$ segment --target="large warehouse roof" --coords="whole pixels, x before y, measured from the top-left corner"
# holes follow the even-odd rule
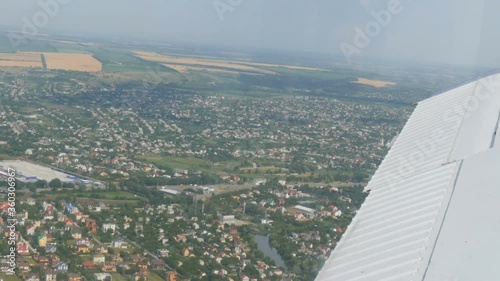
[[[365,189],[370,193],[347,230],[316,279],[317,281],[430,280],[500,280],[500,273],[495,272],[500,255],[500,242],[496,239],[500,234],[500,190],[498,186],[500,179],[500,137],[497,133],[500,119],[500,74],[494,74],[420,102],[391,149]]]
[[[38,180],[45,180],[49,182],[54,179],[59,179],[63,182],[75,182],[80,180],[83,182],[87,181],[82,178],[77,177],[73,175],[68,174],[49,167],[43,166],[29,162],[20,160],[5,160],[0,162],[0,174],[5,173],[9,168],[15,170],[17,179],[24,182],[32,182]]]

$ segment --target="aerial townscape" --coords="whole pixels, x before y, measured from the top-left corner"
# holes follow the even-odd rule
[[[269,50],[219,48],[108,37],[77,36],[64,33],[32,34],[14,46],[11,38],[27,36],[8,29],[0,29],[0,229],[5,238],[0,240],[0,280],[16,280],[181,281],[188,280],[257,281],[310,281],[314,279],[348,227],[368,194],[363,189],[389,150],[418,102],[460,82],[474,74],[471,70],[419,65],[414,67],[367,64],[355,69],[341,60],[328,59],[316,54],[305,55]]]

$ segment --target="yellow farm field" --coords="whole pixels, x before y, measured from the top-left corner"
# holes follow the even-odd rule
[[[188,71],[188,66],[172,64],[165,64],[163,65],[169,68],[173,69],[178,72],[185,73]]]
[[[43,67],[41,55],[45,57],[47,69],[56,70],[67,70],[87,72],[100,72],[102,69],[102,64],[89,54],[73,53],[31,52],[19,52],[21,53],[7,54],[0,54],[0,67],[23,67],[27,68],[32,67],[41,68]]]
[[[384,81],[376,80],[372,80],[364,78],[359,78],[358,76],[357,81],[352,82],[354,83],[372,86],[377,88],[382,87],[392,86],[396,84],[397,83]]]
[[[157,54],[159,53],[136,51],[136,55],[141,58],[146,60],[158,62],[165,62],[171,64],[194,65],[208,67],[217,67],[234,69],[236,72],[249,71],[265,74],[277,74],[274,72],[269,70],[258,68],[261,67],[278,67],[298,70],[321,71],[329,71],[324,69],[319,68],[299,66],[275,64],[258,63],[243,61],[229,61],[205,58],[195,58],[179,57]],[[231,70],[227,71],[217,71],[217,69],[211,69],[205,68],[197,69],[190,67],[190,69],[197,70],[206,70],[216,72],[231,72]]]
[[[145,60],[163,63],[167,64],[180,65],[186,65],[192,67],[198,67],[205,70],[209,69],[223,68],[229,71],[242,72],[251,72],[263,74],[275,74],[277,73],[267,70],[263,69],[227,61],[222,60],[202,59],[196,58],[178,57],[163,55],[151,52],[145,52],[139,51],[135,52],[138,57]]]
[[[42,63],[40,54],[22,53],[2,53],[0,56],[0,67],[25,67],[30,68],[28,67],[42,68]]]
[[[43,52],[46,61],[47,69],[54,70],[67,70],[71,71],[92,72],[98,72],[102,71],[102,63],[89,54],[73,53],[57,53]]]

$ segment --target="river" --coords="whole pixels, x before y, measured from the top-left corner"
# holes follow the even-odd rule
[[[284,268],[286,268],[285,263],[282,258],[278,253],[276,249],[270,246],[269,241],[269,237],[268,235],[264,235],[256,234],[255,237],[259,249],[263,252],[265,256],[270,258],[271,259],[275,262],[277,266]]]

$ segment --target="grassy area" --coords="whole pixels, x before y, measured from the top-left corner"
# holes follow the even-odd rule
[[[14,157],[4,154],[0,154],[0,161],[5,160],[10,160],[14,159]]]
[[[134,56],[134,54],[127,50],[118,49],[114,48],[107,48],[93,47],[88,49],[94,56],[98,60],[103,64],[103,72],[150,72],[159,70],[161,72],[173,72],[166,67],[162,66],[157,67],[158,63],[149,62]]]
[[[91,261],[92,259],[93,258],[89,255],[80,255],[81,258],[83,262],[87,261]]]
[[[111,200],[101,199],[83,198],[77,198],[77,202],[83,204],[89,204],[99,202],[101,202],[107,205],[120,205],[127,204],[131,206],[134,206],[143,205],[145,199],[141,200]]]
[[[288,169],[274,166],[262,166],[256,168],[250,167],[240,168],[240,170],[247,173],[251,172],[255,172],[257,170],[263,172],[273,171],[277,171],[279,170],[287,173]]]
[[[150,272],[148,276],[150,281],[163,281],[164,279],[160,277],[160,276],[155,273]]]
[[[192,171],[200,171],[212,173],[226,172],[232,174],[247,175],[254,172],[256,170],[250,167],[244,168],[237,171],[235,169],[241,162],[236,160],[231,160],[215,163],[202,159],[191,157],[182,158],[178,157],[168,156],[150,155],[145,156],[137,156],[138,160],[147,162],[164,169],[184,169]],[[263,166],[256,168],[261,172],[266,172],[278,170],[287,171],[287,169],[275,166],[276,163],[266,163],[270,165],[264,165],[260,162]]]
[[[75,107],[66,105],[43,102],[42,105],[47,108],[56,110],[63,113],[70,114],[71,114],[74,119],[74,116],[83,118],[87,112],[86,110],[77,108]]]
[[[117,281],[126,281],[127,279],[121,275],[117,273],[113,273],[111,274],[112,276],[112,280]]]
[[[47,66],[46,61],[44,54],[39,55],[41,56],[41,60],[43,68],[43,69],[47,70]]]
[[[63,196],[75,197],[78,199],[101,200],[117,200],[121,201],[134,200],[132,201],[146,200],[145,198],[129,193],[125,191],[89,191],[81,192],[83,191],[65,190],[58,190],[56,194],[51,191],[45,191],[38,193],[44,196],[44,198],[53,199],[57,197],[65,197]]]
[[[122,253],[133,254],[136,249],[135,247],[131,246],[129,246],[129,247],[125,249],[117,248],[113,248],[114,253],[118,255]]]
[[[212,93],[215,95],[220,95],[228,97],[249,98],[263,98],[267,99],[271,98],[282,97],[284,93],[265,91],[258,91],[252,90],[248,91],[228,90],[219,90]]]
[[[0,278],[2,278],[2,280],[7,281],[21,281],[21,279],[15,275],[8,275],[5,273],[0,273]]]
[[[30,265],[31,266],[36,266],[37,264],[31,256],[23,256],[24,261]]]
[[[47,41],[39,40],[29,40],[29,39],[24,43],[19,45],[18,47],[18,51],[21,52],[57,52],[57,49],[53,46]]]
[[[191,157],[182,158],[180,157],[165,156],[151,155],[144,156],[138,156],[137,158],[141,160],[146,161],[155,165],[160,168],[168,168],[175,169],[175,168],[191,170],[210,170],[212,165],[209,162],[202,159]]]
[[[51,45],[56,48],[58,52],[69,53],[91,53],[88,46],[84,46],[80,44],[74,43],[76,44],[71,44],[59,42],[53,42],[55,41],[51,42]]]

